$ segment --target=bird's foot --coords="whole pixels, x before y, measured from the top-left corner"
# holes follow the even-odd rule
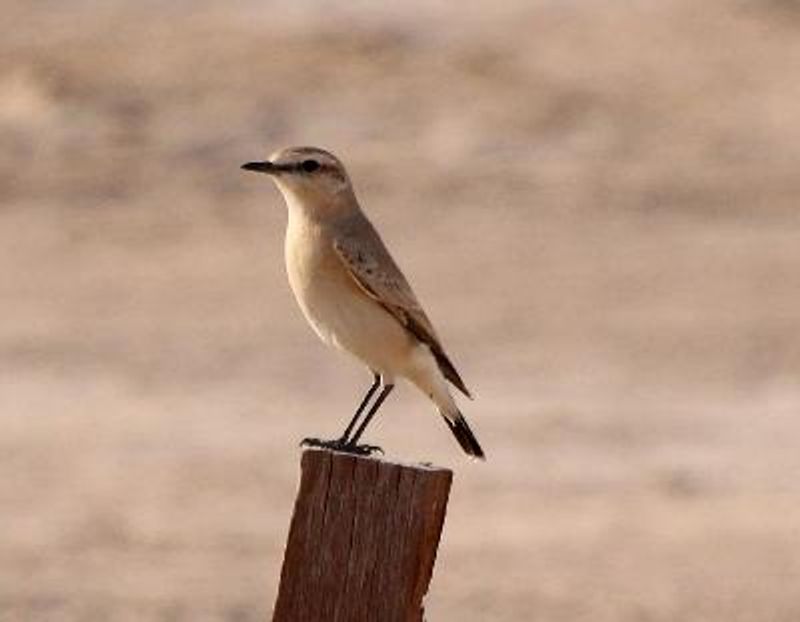
[[[341,438],[330,440],[325,440],[317,438],[304,438],[300,444],[301,446],[323,448],[341,452],[364,456],[368,456],[374,453],[384,453],[381,447],[367,444],[358,445],[350,442],[346,439]]]

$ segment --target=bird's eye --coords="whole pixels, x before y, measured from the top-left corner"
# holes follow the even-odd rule
[[[301,166],[302,170],[307,173],[312,173],[316,171],[320,168],[320,163],[312,159],[302,161]]]

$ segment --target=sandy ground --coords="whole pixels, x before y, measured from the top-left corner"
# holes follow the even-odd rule
[[[2,1],[0,52],[0,615],[2,621],[252,621],[269,619],[297,478],[298,438],[338,433],[370,379],[360,367],[317,343],[292,302],[281,265],[284,207],[268,180],[242,174],[237,166],[289,143],[326,145],[346,159],[363,203],[414,284],[477,400],[462,404],[490,457],[485,464],[469,464],[424,400],[406,386],[395,393],[370,434],[393,458],[433,460],[457,473],[428,608],[431,621],[794,622],[800,618],[800,218],[796,201],[800,187],[800,7],[789,0],[630,2],[575,1],[414,3],[379,11],[364,3]]]

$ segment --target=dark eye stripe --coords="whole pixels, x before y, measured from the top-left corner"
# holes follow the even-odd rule
[[[312,173],[320,169],[320,164],[317,160],[309,159],[300,163],[299,168],[303,171],[307,173]]]

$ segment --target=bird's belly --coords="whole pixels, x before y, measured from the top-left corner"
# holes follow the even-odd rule
[[[411,344],[411,340],[399,322],[377,303],[356,288],[335,286],[331,283],[323,283],[307,292],[301,306],[309,322],[323,341],[356,356],[372,369],[380,372],[395,374],[402,373],[407,365]]]

